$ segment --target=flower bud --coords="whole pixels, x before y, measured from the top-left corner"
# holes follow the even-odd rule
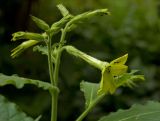
[[[20,31],[20,32],[13,33],[12,36],[13,36],[12,41],[14,41],[22,39],[26,39],[33,40],[42,41],[46,38],[42,35],[37,33],[25,32]]]
[[[109,10],[107,9],[100,9],[96,10],[88,12],[83,13],[76,16],[70,21],[70,24],[74,24],[84,20],[87,19],[88,19],[95,16],[100,15],[108,15],[111,13],[107,11]]]
[[[36,24],[39,28],[45,31],[49,29],[49,25],[44,21],[34,16],[31,16],[32,19]]]
[[[47,33],[51,33],[49,34],[53,35],[57,33],[64,27],[66,23],[70,21],[73,16],[69,14],[68,15],[63,17],[60,21],[53,23],[50,30],[47,31]]]
[[[69,13],[69,12],[62,4],[58,4],[60,5],[57,5],[57,7],[60,11],[63,16],[67,16]]]

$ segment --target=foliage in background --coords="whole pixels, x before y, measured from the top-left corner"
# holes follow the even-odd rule
[[[89,27],[82,25],[79,29],[75,31],[75,35],[70,35],[67,37],[72,39],[70,43],[90,54],[96,57],[103,59],[108,55],[107,59],[111,60],[115,57],[120,55],[125,52],[128,52],[132,60],[128,60],[128,65],[136,69],[142,70],[145,74],[147,82],[134,90],[122,89],[120,87],[115,96],[108,96],[101,105],[94,110],[88,117],[88,120],[95,120],[106,112],[114,111],[120,108],[127,108],[132,104],[136,102],[143,102],[147,99],[155,99],[159,100],[160,76],[159,78],[160,70],[160,61],[158,57],[160,56],[159,50],[160,44],[160,4],[158,0],[129,0],[131,1],[123,0],[98,0],[100,1],[92,0],[87,0],[85,5],[84,1],[78,0],[74,1],[68,0],[45,1],[41,0],[28,1],[12,0],[0,0],[0,55],[0,72],[5,72],[9,75],[16,71],[20,75],[24,76],[28,75],[32,78],[46,80],[47,76],[46,63],[44,63],[45,59],[36,54],[31,54],[31,51],[25,52],[26,54],[19,59],[13,60],[9,57],[11,48],[8,44],[11,37],[10,34],[18,30],[26,30],[39,31],[28,19],[30,13],[43,19],[50,23],[57,20],[61,16],[56,12],[55,5],[60,2],[69,8],[72,13],[80,13],[90,9],[100,8],[105,7],[109,8],[112,14],[109,18],[101,18],[102,22],[98,22],[99,18],[91,20]],[[79,88],[78,84],[75,80],[81,81],[83,79],[96,82],[99,78],[96,70],[89,66],[84,65],[85,63],[74,58],[70,59],[67,54],[64,54],[65,61],[61,70],[65,68],[69,70],[65,73],[61,72],[60,77],[62,80],[66,80],[66,82],[59,82],[63,92],[60,98],[60,102],[64,104],[58,112],[64,114],[60,117],[62,121],[65,119],[71,120],[77,116],[82,109],[78,109],[84,104],[80,100],[76,100],[76,98],[82,99],[82,93],[74,91]],[[27,87],[17,94],[15,88],[8,86],[5,88],[1,88],[1,92],[8,96],[12,100],[18,103],[27,112],[35,117],[43,111],[46,116],[46,121],[48,116],[50,102],[48,98],[43,98],[44,101],[40,100],[44,96],[49,97],[46,93],[34,87]],[[37,108],[31,109],[31,107],[37,107],[37,105],[43,105],[41,109]],[[29,69],[35,64],[35,69]],[[72,104],[72,106],[68,108],[67,104]],[[65,107],[67,113],[63,113]],[[71,68],[73,64],[77,66]],[[30,95],[34,93],[34,98]],[[36,104],[37,100],[39,100],[39,104]],[[33,105],[28,108],[28,104]],[[72,79],[69,78],[72,73]],[[33,90],[28,92],[27,89]],[[89,46],[91,42],[93,46]],[[73,110],[78,111],[73,113]],[[91,118],[94,114],[94,119]],[[63,91],[67,89],[67,92]],[[31,97],[28,100],[27,97]]]

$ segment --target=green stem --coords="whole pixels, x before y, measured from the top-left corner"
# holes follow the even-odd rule
[[[61,53],[62,53],[61,49],[63,45],[60,43],[63,43],[65,40],[66,31],[67,25],[63,31],[62,29],[62,33],[59,46],[57,52],[55,64],[54,77],[53,76],[54,82],[54,86],[56,86],[57,88],[58,82],[58,76],[60,63]],[[52,97],[52,110],[51,117],[51,121],[57,121],[57,113],[58,99],[58,93],[57,92],[53,92]]]
[[[51,56],[51,37],[52,36],[48,35],[48,40],[47,44],[48,50],[48,59],[49,73],[52,86],[53,84],[56,88],[57,86],[55,82],[54,77],[53,64],[51,58],[52,54]],[[58,96],[58,92],[56,91],[52,91],[54,92],[51,92],[52,99],[51,114],[51,121],[57,121],[57,106]]]
[[[52,101],[51,114],[51,121],[57,121],[57,113],[58,99],[58,93],[54,91],[51,95],[52,97]]]
[[[59,46],[57,52],[56,58],[55,67],[54,77],[55,85],[57,85],[58,81],[58,75],[59,71],[60,61],[62,51],[61,50],[62,46],[61,42],[62,44],[65,40],[65,38],[66,32],[64,28],[62,31],[62,33]],[[66,28],[66,27],[65,26],[65,28]]]
[[[57,121],[57,113],[58,99],[58,93],[53,92],[52,99],[52,108],[51,117],[51,121]],[[60,61],[61,53],[62,52],[58,51],[55,64],[54,79],[54,83],[57,88],[58,82],[58,77],[59,69]]]
[[[106,95],[104,94],[101,95],[92,102],[85,110],[76,120],[77,121],[82,121],[86,116],[93,108],[94,106],[95,108],[95,106],[99,101],[100,103],[100,100]]]
[[[51,58],[52,58],[51,55],[52,57],[51,52],[51,39],[49,34],[48,39],[48,44],[47,42],[48,51],[48,60],[49,72],[51,83],[51,84],[55,86],[55,84],[53,74],[53,64]]]

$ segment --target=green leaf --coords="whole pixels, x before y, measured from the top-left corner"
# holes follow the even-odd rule
[[[43,55],[47,55],[48,57],[48,50],[47,46],[38,45],[34,47],[33,50],[33,51],[37,51],[43,54]],[[55,58],[53,52],[52,53],[51,58],[53,63],[55,63]]]
[[[61,4],[57,5],[57,6],[63,16],[67,16],[69,13],[69,11]]]
[[[44,21],[34,16],[31,16],[32,19],[36,24],[39,28],[45,31],[49,29],[49,25]]]
[[[37,80],[30,79],[17,76],[17,75],[8,76],[0,73],[0,86],[2,86],[9,85],[9,84],[13,85],[17,88],[19,89],[24,87],[25,84],[31,84],[36,86],[45,90],[54,91],[56,91],[54,90],[58,91],[58,89],[50,84],[50,83],[45,82]]]
[[[48,57],[48,51],[47,46],[38,45],[34,47],[33,50],[33,51],[37,51],[42,53],[43,55],[47,55]]]
[[[0,95],[0,121],[35,121],[34,119],[28,116],[23,112],[21,111],[17,105],[8,101],[4,96]]]
[[[95,83],[93,83],[82,81],[80,84],[80,90],[84,93],[85,99],[85,104],[86,108],[91,105],[94,100],[98,98],[98,96],[97,92],[99,88],[99,84]]]
[[[141,105],[137,104],[133,105],[130,109],[126,110],[118,110],[117,112],[113,113],[112,113],[109,115],[101,118],[99,121],[160,121],[160,103],[158,102],[148,101],[145,105]]]

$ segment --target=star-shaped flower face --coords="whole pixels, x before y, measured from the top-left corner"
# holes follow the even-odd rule
[[[112,61],[103,68],[102,72],[102,76],[100,84],[100,88],[98,92],[98,94],[107,93],[113,94],[116,90],[117,88],[115,80],[118,76],[120,76],[125,73],[127,72],[128,66],[124,65],[126,63],[128,56],[128,54],[125,55]]]

